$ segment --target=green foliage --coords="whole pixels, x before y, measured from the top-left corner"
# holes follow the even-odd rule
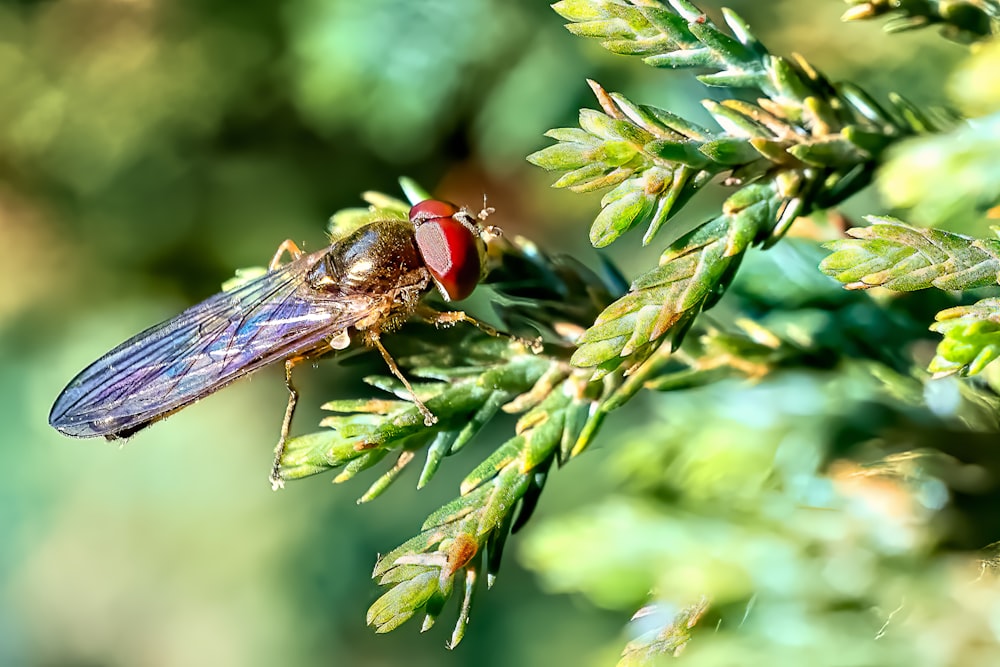
[[[589,447],[618,408],[643,417],[614,432],[610,469],[627,492],[536,529],[525,544],[525,560],[557,590],[580,592],[606,608],[638,611],[620,665],[634,665],[681,653],[695,664],[936,664],[926,638],[938,634],[956,637],[948,659],[986,665],[969,656],[997,607],[992,572],[974,587],[967,571],[987,562],[954,555],[950,547],[977,548],[1000,533],[958,500],[976,494],[993,503],[1000,469],[983,445],[995,441],[1000,405],[992,384],[944,376],[981,374],[1000,353],[1000,303],[992,298],[958,308],[948,291],[994,286],[1000,269],[1000,242],[878,218],[826,246],[834,252],[820,262],[818,246],[784,238],[804,216],[836,206],[870,182],[888,158],[879,185],[909,195],[896,203],[927,205],[932,180],[947,188],[932,208],[936,216],[989,213],[997,202],[989,145],[978,140],[993,122],[961,124],[951,113],[926,111],[894,95],[883,107],[853,84],[833,84],[803,60],[772,55],[733,12],[724,11],[725,31],[686,0],[564,0],[553,5],[573,33],[598,39],[604,48],[656,67],[699,68],[698,81],[719,93],[703,105],[718,127],[710,129],[590,83],[601,110],[581,110],[578,127],[549,130],[555,143],[529,156],[531,163],[562,174],[554,185],[576,192],[606,191],[589,230],[592,246],[603,247],[644,226],[643,245],[665,238],[656,267],[629,267],[638,274],[627,284],[610,266],[605,278],[567,258],[549,256],[521,237],[491,242],[487,280],[498,320],[512,334],[543,337],[542,351],[465,326],[436,332],[411,323],[386,342],[438,423],[426,427],[409,393],[391,376],[366,378],[384,396],[327,402],[323,430],[290,439],[281,464],[287,480],[337,470],[336,483],[375,468],[383,470],[358,501],[373,501],[422,456],[419,489],[502,413],[518,416],[512,433],[465,476],[455,498],[429,515],[417,534],[380,558],[372,575],[385,590],[366,616],[375,632],[388,632],[420,614],[424,631],[434,625],[452,596],[460,599],[450,647],[463,640],[476,591],[495,582],[508,538],[529,520],[553,471]],[[678,212],[712,181],[731,189],[716,216],[682,233],[669,228]],[[331,220],[331,235],[338,236],[374,218],[406,215],[407,203],[368,192],[369,208],[340,212]],[[968,32],[965,15],[938,3],[895,5],[911,18],[921,12]],[[902,296],[879,301],[839,288],[836,280],[852,289],[935,290],[921,300]],[[933,331],[944,336],[925,374],[933,334],[926,329],[927,305],[940,310]],[[883,12],[889,5],[855,3],[850,19]],[[909,169],[906,161],[928,153],[936,167]],[[405,181],[411,202],[426,195]],[[968,175],[979,168],[987,173],[973,184]]]
[[[897,442],[921,445],[964,437],[945,419],[927,418],[920,381],[867,364],[849,363],[832,371],[788,371],[751,390],[731,382],[668,397],[654,429],[644,425],[620,436],[609,468],[616,472],[626,493],[542,526],[528,537],[524,556],[554,590],[580,592],[602,607],[625,611],[643,605],[644,612],[631,623],[639,636],[625,651],[620,666],[679,651],[684,664],[885,665],[989,664],[994,652],[977,653],[987,620],[997,608],[998,581],[977,562],[963,563],[933,549],[939,533],[932,519],[944,507],[962,464],[938,452],[903,451],[887,456],[880,440],[890,424]],[[927,655],[934,646],[951,656],[945,663]],[[952,638],[948,650],[939,645],[945,636]]]
[[[1000,241],[979,239],[939,230],[913,227],[892,219],[868,217],[873,226],[850,229],[848,233],[852,239],[829,242],[826,246],[834,251],[820,265],[821,270],[845,284],[848,289],[862,289],[879,286],[894,290],[909,291],[934,287],[946,290],[959,290],[995,285],[1000,274]]]
[[[1000,241],[976,238],[939,230],[914,227],[893,219],[870,217],[873,226],[848,230],[851,239],[830,242],[826,246],[834,251],[819,264],[821,270],[845,284],[846,289],[865,289],[879,286],[898,291],[910,291],[934,288],[945,290],[965,290],[996,285],[1000,279]],[[937,313],[932,330],[944,335],[927,367],[936,377],[956,373],[975,375],[984,371],[988,364],[1000,356],[1000,319],[995,298],[987,298],[969,306],[950,307]]]
[[[0,312],[2,410],[11,468],[0,494],[1,664],[198,664],[600,664],[680,660],[707,665],[992,667],[1000,662],[1000,463],[998,243],[985,228],[1000,215],[1000,46],[994,39],[997,2],[982,0],[851,1],[848,19],[888,15],[890,30],[935,25],[977,48],[944,82],[937,80],[961,46],[948,43],[929,57],[934,30],[899,39],[818,18],[838,0],[742,2],[776,39],[765,46],[735,13],[679,0],[567,0],[554,6],[570,25],[564,34],[546,4],[501,0],[196,3],[89,1],[4,3],[0,14],[0,222],[7,248]],[[232,266],[260,262],[286,236],[312,249],[325,245],[317,219],[359,190],[390,181],[396,172],[418,172],[462,203],[477,205],[484,189],[508,235],[490,244],[490,276],[462,308],[513,335],[544,340],[542,351],[462,325],[439,329],[410,321],[383,341],[439,422],[426,427],[410,395],[369,350],[375,374],[356,387],[349,368],[317,370],[314,377],[336,378],[321,425],[287,443],[282,473],[299,482],[278,498],[264,485],[264,452],[280,414],[278,372],[223,392],[135,438],[135,447],[70,446],[40,423],[51,396],[95,353],[206,295]],[[369,191],[364,207],[337,212],[328,228],[335,239],[376,218],[406,218],[409,202]],[[515,235],[515,229],[562,251],[589,243],[630,259],[625,278],[607,263],[594,270]],[[891,84],[916,100],[875,101],[854,83],[834,83],[791,51],[797,48],[871,90]],[[622,92],[590,83],[596,101],[575,127],[541,131],[570,117],[585,79],[596,71]],[[552,590],[576,597],[531,599],[529,577],[498,577],[517,556]],[[456,618],[448,655],[413,631],[388,641],[375,633],[449,625]],[[849,201],[848,215],[878,214],[857,230],[834,208],[871,182],[882,196]],[[537,190],[522,159],[531,150],[561,190]],[[311,478],[356,484],[362,509]],[[603,203],[582,214],[576,192],[601,192]],[[369,603],[369,632],[357,633],[359,598]],[[969,120],[924,106],[953,103]],[[399,529],[422,501],[429,516]],[[410,202],[427,196],[415,183],[403,182]],[[225,290],[265,270],[241,271]],[[671,110],[643,104],[654,92]],[[692,112],[687,98],[710,98]]]
[[[622,652],[622,658],[619,662],[619,667],[634,667],[647,664],[663,656],[678,656],[691,639],[693,627],[700,621],[708,607],[708,600],[706,598],[675,613],[672,619],[667,622],[657,621],[658,627],[648,631],[628,644]],[[665,610],[657,605],[647,605],[633,615],[632,622],[640,622],[646,618],[660,616],[673,610]]]
[[[1000,357],[1000,300],[993,298],[982,300],[970,306],[962,306],[943,310],[936,315],[937,322],[930,328],[944,336],[937,349],[937,353],[929,366],[929,370],[937,375],[945,375],[956,372],[972,375],[982,372],[989,363]]]
[[[1000,169],[995,158],[1000,150],[1000,115],[994,114],[970,121],[940,135],[919,138],[902,144],[891,151],[878,184],[889,205],[911,209],[912,218],[928,225],[957,224],[971,225],[1000,201]]]
[[[561,128],[547,133],[559,143],[528,156],[530,161],[547,169],[567,172],[554,185],[580,191],[610,188],[590,229],[594,246],[606,246],[637,225],[648,225],[642,242],[652,243],[658,231],[705,185],[720,175],[735,191],[725,202],[720,215],[665,247],[658,266],[635,278],[627,295],[607,308],[580,340],[573,364],[594,369],[595,379],[624,366],[634,371],[662,345],[666,354],[678,344],[698,313],[714,304],[731,283],[744,253],[755,244],[771,245],[782,237],[798,217],[836,204],[867,184],[884,150],[905,136],[940,130],[952,121],[927,114],[896,96],[888,110],[881,107],[856,86],[834,85],[802,59],[789,60],[770,54],[733,11],[723,12],[731,34],[725,33],[689,2],[677,0],[668,3],[613,0],[568,0],[554,5],[574,33],[597,38],[611,52],[640,56],[646,64],[659,67],[709,69],[697,79],[735,97],[703,103],[721,130],[708,130],[665,111],[637,104],[591,83],[603,111],[582,110],[579,128]],[[735,96],[735,89],[750,89],[759,96],[754,104]]]
[[[970,135],[977,132],[976,128],[996,123],[992,117],[1000,106],[1000,81],[994,75],[1000,67],[1000,43],[994,40],[981,45],[962,61],[949,79],[948,92],[955,104],[968,116],[977,118],[970,132],[959,134],[955,140],[962,150],[958,154],[972,158],[970,162],[978,158],[977,143]],[[978,132],[979,145],[992,145],[996,139],[996,131]],[[950,180],[952,185],[968,186],[969,181],[958,181],[949,175],[950,170],[940,170],[937,177]],[[948,160],[956,167],[964,167],[965,159],[955,160],[950,151],[944,150],[938,157]],[[918,174],[927,173],[920,165],[914,165]],[[980,163],[983,168],[992,165]],[[970,176],[974,172],[966,171]],[[961,127],[956,130],[961,133]]]
[[[368,621],[379,633],[391,631],[420,611],[424,613],[423,630],[431,628],[451,594],[460,589],[463,599],[450,645],[454,646],[464,637],[473,595],[483,579],[491,586],[497,574],[506,539],[530,518],[554,462],[563,463],[585,449],[596,426],[597,402],[614,384],[589,381],[589,375],[568,364],[569,344],[564,334],[577,335],[611,298],[609,290],[589,269],[567,260],[552,260],[525,240],[495,240],[489,248],[493,270],[485,282],[494,289],[501,319],[512,328],[546,332],[548,343],[541,354],[507,338],[490,337],[471,326],[432,331],[414,326],[392,348],[402,370],[416,380],[413,390],[438,419],[428,427],[409,395],[395,377],[367,377],[368,384],[399,397],[333,401],[322,406],[335,414],[321,421],[325,430],[289,439],[281,462],[283,478],[291,480],[342,467],[334,482],[344,482],[392,457],[393,462],[358,500],[365,503],[379,497],[424,450],[418,489],[429,483],[445,458],[457,453],[501,413],[520,415],[513,436],[475,468],[461,484],[461,495],[429,516],[418,535],[381,557],[373,575],[388,590],[369,610]],[[331,219],[331,233],[345,233],[373,219],[404,216],[409,205],[377,193],[366,194],[371,208],[342,211]],[[427,197],[414,183],[402,182],[414,201]]]
[[[777,259],[761,286],[746,283],[740,267],[753,245],[772,246],[805,214],[837,205],[869,182],[888,155],[878,183],[892,201],[939,221],[996,214],[993,118],[960,124],[952,112],[926,111],[894,95],[885,109],[851,84],[832,84],[803,61],[772,56],[733,13],[723,10],[729,34],[684,0],[567,0],[553,5],[575,34],[596,38],[612,53],[638,56],[649,66],[709,70],[697,79],[733,98],[703,103],[721,129],[705,129],[663,110],[642,106],[591,83],[602,111],[581,111],[579,127],[550,131],[557,143],[528,157],[537,166],[565,173],[554,185],[577,191],[608,189],[589,233],[593,246],[604,247],[639,225],[647,228],[642,242],[649,245],[693,196],[714,178],[735,189],[718,216],[668,242],[656,267],[639,275],[580,338],[571,362],[602,377],[626,376],[621,386],[599,403],[598,412],[616,410],[643,389],[664,391],[660,423],[637,425],[631,437],[618,435],[614,463],[629,494],[536,529],[526,545],[526,560],[557,590],[582,592],[600,606],[626,610],[642,606],[620,665],[636,664],[681,652],[693,664],[992,664],[994,658],[976,654],[976,637],[996,609],[996,580],[984,575],[972,594],[944,545],[954,542],[982,547],[983,541],[940,525],[947,510],[976,525],[957,500],[975,492],[960,480],[962,467],[974,460],[993,481],[1000,473],[987,450],[998,429],[995,377],[969,384],[945,375],[982,373],[996,356],[1000,320],[996,298],[952,307],[939,311],[933,331],[944,335],[926,375],[928,333],[920,331],[923,314],[936,298],[837,301],[816,283],[796,302],[788,257]],[[965,290],[995,286],[1000,272],[1000,242],[870,216],[871,226],[849,230],[847,239],[833,241],[820,269],[850,289]],[[863,18],[894,10],[905,15],[891,30],[940,21],[952,37],[989,37],[997,14],[992,3],[855,3],[845,18]],[[926,636],[957,636],[947,659],[927,658]],[[705,323],[697,316],[714,305],[731,324]],[[739,376],[762,382],[754,391],[733,382]],[[965,564],[973,574],[986,560]]]

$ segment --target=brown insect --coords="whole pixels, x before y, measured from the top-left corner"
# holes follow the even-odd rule
[[[325,249],[304,255],[291,240],[282,243],[270,264],[268,272],[229,291],[222,292],[127,340],[78,374],[61,393],[50,411],[49,424],[61,432],[76,437],[125,438],[264,366],[283,360],[289,397],[270,478],[274,489],[283,485],[279,466],[298,398],[290,372],[296,363],[350,346],[353,335],[378,350],[391,371],[408,390],[428,427],[437,419],[416,395],[381,341],[382,334],[393,331],[413,316],[441,326],[465,321],[494,336],[501,333],[460,311],[438,312],[421,301],[434,288],[448,302],[468,297],[485,273],[485,241],[499,234],[497,228],[481,225],[482,213],[478,218],[446,201],[426,200],[411,207],[408,221],[399,219],[378,220],[362,226]],[[540,342],[515,339],[537,350]],[[286,252],[292,261],[280,264]]]

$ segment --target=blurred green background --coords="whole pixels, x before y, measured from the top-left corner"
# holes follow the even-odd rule
[[[409,476],[372,505],[355,506],[364,484],[332,487],[328,477],[311,478],[272,494],[266,479],[286,398],[279,370],[268,369],[138,435],[127,446],[62,438],[45,424],[50,403],[73,374],[128,336],[215,292],[237,267],[264,264],[285,237],[319,249],[327,217],[370,189],[395,193],[398,175],[411,175],[438,195],[477,207],[486,193],[505,231],[527,235],[547,249],[595,259],[585,240],[598,199],[549,190],[550,176],[527,165],[524,155],[545,145],[544,130],[573,124],[579,107],[592,106],[586,76],[638,100],[704,120],[697,101],[707,93],[687,74],[655,71],[569,35],[546,3],[526,0],[327,0],[250,1],[74,0],[37,2],[0,2],[0,280],[0,403],[6,472],[0,495],[0,665],[415,665],[608,664],[624,642],[622,613],[597,610],[582,598],[547,594],[518,566],[516,540],[494,590],[480,597],[466,639],[454,653],[443,649],[450,630],[445,619],[425,637],[414,622],[387,636],[375,636],[364,624],[364,611],[379,592],[367,577],[377,557],[413,534],[426,514],[457,493],[457,481],[504,436],[498,431],[449,461],[435,483],[418,495]],[[926,32],[883,40],[876,24],[841,26],[838,0],[744,1],[731,2],[775,53],[801,52],[834,79],[856,79],[879,98],[894,87],[921,102],[921,90],[933,91],[962,50]],[[599,448],[552,477],[539,512],[540,520],[592,501],[614,484],[602,466],[625,419],[609,421]],[[342,368],[331,362],[299,370],[299,432],[313,428],[324,400],[365,391],[358,378],[378,363]],[[610,258],[652,264],[655,252],[628,238],[609,251]],[[685,216],[697,221],[718,201],[694,202]],[[876,205],[869,193],[855,207],[867,212]],[[702,2],[716,16],[721,3]]]

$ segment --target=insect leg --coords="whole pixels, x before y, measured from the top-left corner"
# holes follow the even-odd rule
[[[285,360],[285,382],[289,393],[289,397],[284,418],[281,429],[280,438],[275,450],[275,456],[270,476],[270,480],[273,491],[284,487],[284,481],[280,471],[281,463],[290,429],[292,418],[294,414],[298,398],[298,392],[292,383],[291,370],[295,363],[293,360]]]
[[[461,311],[451,311],[441,312],[422,305],[417,312],[417,316],[434,325],[447,327],[462,322],[469,324],[490,336],[504,338],[525,346],[533,352],[537,354],[544,350],[541,338],[527,339],[503,332],[484,322],[478,320]]]
[[[402,373],[394,360],[381,343],[379,334],[375,332],[369,331],[367,335],[367,339],[373,346],[377,348],[394,376],[399,379],[411,396],[415,405],[424,417],[424,425],[431,426],[437,422],[437,418],[426,406],[423,402],[418,399],[410,383]]]
[[[269,264],[268,269],[272,271],[281,266],[281,260],[286,251],[293,261],[303,255],[303,252],[292,239],[285,239],[279,246]]]

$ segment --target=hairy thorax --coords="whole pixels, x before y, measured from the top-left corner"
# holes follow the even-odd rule
[[[412,224],[401,220],[381,220],[364,226],[335,243],[333,247],[309,273],[306,281],[312,288],[334,294],[341,293],[370,295],[369,312],[355,323],[355,328],[361,331],[377,326],[379,333],[395,330],[413,313],[421,297],[431,286],[430,276],[416,247]]]

